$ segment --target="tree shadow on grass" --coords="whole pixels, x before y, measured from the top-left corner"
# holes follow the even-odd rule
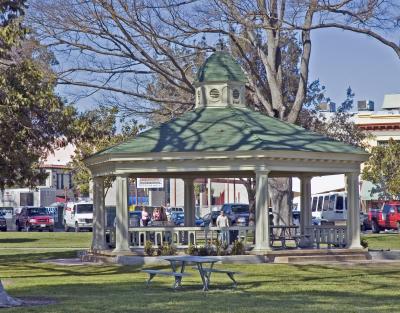
[[[37,241],[40,239],[30,238],[3,238],[5,239],[0,239],[0,244],[11,243],[25,243]]]
[[[353,312],[357,311],[368,312],[395,312],[400,306],[400,300],[398,296],[378,293],[368,293],[357,290],[346,291],[330,290],[312,290],[291,288],[287,290],[273,290],[273,286],[264,285],[269,290],[249,289],[243,289],[240,285],[237,290],[230,289],[224,281],[211,288],[209,292],[201,292],[201,282],[186,281],[181,289],[173,291],[171,287],[173,279],[161,279],[146,289],[144,282],[133,281],[107,282],[102,281],[97,283],[84,282],[80,283],[72,283],[65,282],[61,285],[36,285],[34,289],[28,287],[15,289],[16,295],[33,294],[44,297],[50,293],[60,302],[58,306],[41,307],[39,312],[92,312],[104,310],[108,312],[172,312],[176,313],[185,312],[286,312]],[[76,295],[79,295],[79,301],[76,301]],[[35,308],[32,312],[36,312]]]

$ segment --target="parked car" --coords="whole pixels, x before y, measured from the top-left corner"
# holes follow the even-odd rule
[[[130,211],[129,214],[129,227],[138,227],[140,226],[140,222],[142,215],[142,211]]]
[[[371,209],[368,214],[368,218],[371,224],[372,232],[374,233],[378,233],[383,230],[388,229],[396,230],[400,230],[400,201],[391,201],[382,205],[382,209]]]
[[[174,222],[175,225],[180,226],[184,226],[184,213],[176,212],[175,212],[171,214],[171,221]],[[198,226],[204,226],[203,218],[202,220],[199,216],[195,216],[195,225]]]
[[[361,231],[371,230],[371,223],[370,221],[367,213],[360,212],[360,223]]]
[[[25,231],[37,230],[41,231],[43,230],[47,230],[50,232],[54,231],[54,217],[48,214],[48,210],[44,207],[23,207],[21,211],[16,218],[16,227],[18,231],[25,229]]]
[[[93,202],[79,201],[81,202],[68,202],[66,208],[64,209],[63,220],[64,227],[65,231],[69,231],[71,228],[78,232],[84,229],[92,231],[93,225]]]
[[[202,218],[204,225],[205,226],[215,226],[216,224],[216,220],[219,215],[220,215],[220,211],[213,211],[203,216]]]
[[[0,230],[3,231],[7,231],[7,224],[6,220],[5,215],[4,213],[0,213]]]
[[[230,221],[231,225],[243,226],[247,226],[249,221],[249,204],[231,203],[226,203],[221,208],[228,217]]]
[[[166,209],[166,213],[168,220],[171,220],[171,215],[174,213],[184,213],[184,211],[183,207],[167,207]]]

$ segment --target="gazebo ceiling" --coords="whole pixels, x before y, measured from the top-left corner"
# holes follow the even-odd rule
[[[220,107],[210,107],[208,108],[200,108],[186,113],[180,117],[144,132],[139,135],[120,144],[99,152],[93,156],[132,155],[136,155],[152,153],[158,153],[195,152],[198,156],[207,152],[273,151],[286,152],[289,158],[292,152],[310,152],[367,155],[364,150],[341,142],[335,141],[313,132],[308,131],[301,127],[262,114],[246,108]]]

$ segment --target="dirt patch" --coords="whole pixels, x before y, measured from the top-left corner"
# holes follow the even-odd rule
[[[21,301],[21,303],[20,305],[12,306],[2,306],[0,303],[0,308],[19,307],[27,307],[36,306],[47,305],[56,304],[59,302],[56,300],[51,298],[43,297],[20,297],[16,299]]]

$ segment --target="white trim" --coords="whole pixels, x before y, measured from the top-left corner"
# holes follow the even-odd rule
[[[101,163],[109,161],[113,162],[130,161],[148,161],[171,160],[203,160],[226,159],[243,159],[266,158],[280,159],[284,160],[303,159],[320,159],[326,161],[332,160],[337,161],[354,161],[363,162],[368,159],[368,154],[343,153],[325,152],[317,152],[287,151],[277,150],[261,151],[258,150],[254,151],[228,151],[206,152],[168,152],[140,153],[134,154],[118,153],[106,155],[96,155],[85,160],[86,165],[89,167],[97,163]]]

